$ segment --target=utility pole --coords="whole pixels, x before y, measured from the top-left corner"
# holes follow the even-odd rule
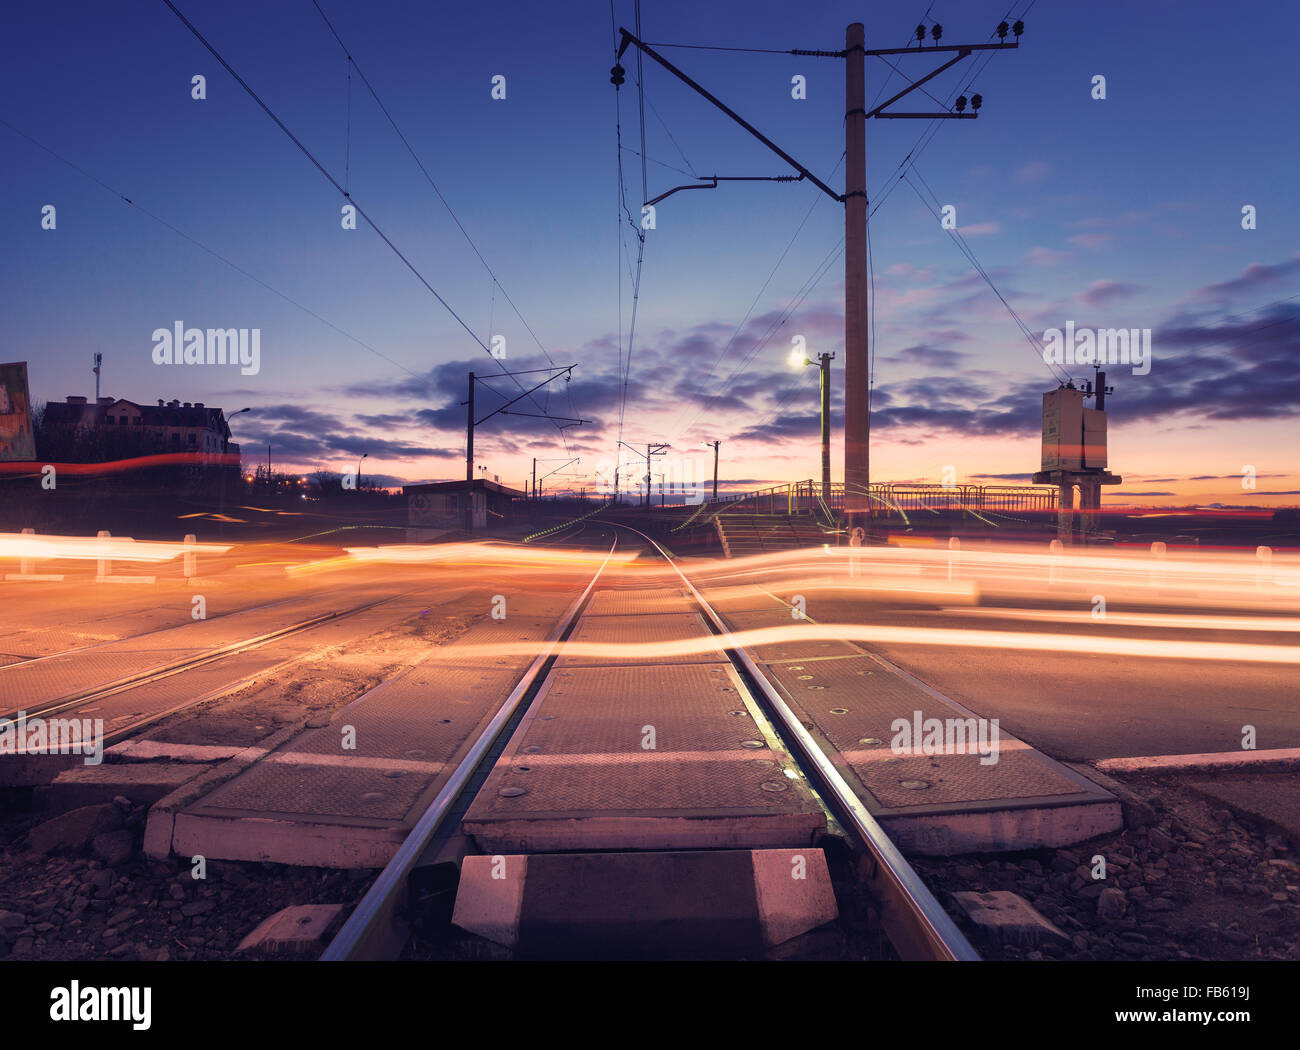
[[[647,443],[644,455],[646,462],[644,480],[646,488],[643,504],[648,510],[651,506],[651,487],[652,483],[651,470],[651,457],[657,455],[663,455],[671,445],[667,443],[654,444]],[[619,443],[639,456],[643,455],[640,451],[626,442],[619,441]]]
[[[466,500],[464,512],[464,525],[467,535],[473,532],[473,498],[474,432],[475,421],[474,416],[475,383],[476,377],[474,372],[469,372],[468,377],[466,464]]]
[[[853,23],[847,27],[845,45],[846,77],[845,135],[846,139],[845,186],[845,316],[844,473],[846,514],[869,510],[869,424],[867,398],[869,379],[866,225],[867,213],[865,134],[865,60],[863,23]],[[825,369],[823,365],[823,458],[826,463]]]
[[[829,512],[831,496],[830,449],[830,363],[834,358],[834,353],[823,352],[819,355],[820,369],[821,418],[822,500]]]
[[[553,373],[544,380],[497,408],[476,420],[474,407],[475,401],[475,381],[484,382],[473,372],[468,373],[468,393],[466,402],[462,402],[467,408],[466,468],[466,497],[464,515],[465,531],[471,535],[473,531],[474,454],[474,429],[497,414],[509,414],[550,419],[554,421],[563,420],[569,425],[578,425],[592,421],[534,413],[508,411],[509,407],[561,376],[569,379],[576,365],[528,370],[512,373],[502,373],[492,378],[507,378],[542,372]]]
[[[539,482],[571,465],[581,461],[579,457],[569,458],[558,457],[550,459],[540,460],[542,462],[560,462],[560,465],[538,479],[536,475],[536,464],[540,462],[534,457],[533,476],[533,492],[534,500],[540,500]]]
[[[621,41],[610,79],[617,89],[624,81],[626,72],[619,62],[627,47],[634,46],[731,118],[818,188],[845,206],[845,391],[844,473],[846,515],[870,514],[869,479],[869,363],[867,293],[869,280],[866,245],[867,202],[865,172],[865,126],[867,118],[898,119],[975,119],[983,98],[975,93],[969,100],[972,112],[965,112],[968,100],[963,94],[956,99],[955,112],[900,112],[887,110],[892,104],[976,51],[1015,49],[1025,26],[1019,19],[1010,27],[1004,20],[997,27],[998,44],[940,45],[942,26],[936,24],[928,30],[934,46],[925,47],[926,27],[917,26],[915,47],[866,50],[864,25],[855,22],[846,28],[844,51],[788,50],[788,54],[813,57],[840,58],[846,61],[845,122],[846,159],[845,192],[840,195],[694,80],[625,29],[620,29]],[[865,59],[869,56],[899,56],[953,52],[956,56],[918,79],[868,113],[865,109]],[[717,189],[719,179],[715,177],[676,189]],[[1018,41],[1005,43],[1009,29]]]
[[[720,440],[716,440],[712,442],[703,442],[704,447],[712,447],[714,451],[713,490],[713,501],[716,502],[718,497],[718,467]]]
[[[97,352],[93,354],[93,366],[92,370],[95,376],[95,403],[98,404],[100,393],[100,383],[102,363],[102,353]]]

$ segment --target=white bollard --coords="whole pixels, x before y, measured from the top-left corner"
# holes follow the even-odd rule
[[[1167,553],[1167,544],[1161,541],[1156,541],[1151,544],[1150,551],[1152,558],[1161,561],[1165,560]],[[1154,586],[1158,581],[1159,575],[1159,571],[1157,567],[1153,566],[1149,573],[1149,582]]]
[[[865,531],[860,527],[855,527],[850,534],[849,544],[850,548],[857,548],[862,546],[865,538]],[[851,577],[857,575],[857,558],[855,554],[851,553],[849,558],[850,574]]]
[[[949,582],[954,581],[956,572],[955,567],[956,552],[960,551],[961,545],[959,537],[954,536],[949,538],[948,543],[948,547],[949,553],[947,557],[947,578]]]
[[[25,576],[33,574],[33,560],[25,557],[20,559],[20,573]],[[34,528],[24,528],[21,535],[35,535]]]
[[[38,574],[33,571],[36,564],[36,558],[22,557],[20,561],[20,573],[6,573],[3,578],[7,581],[36,582],[58,582],[64,579],[63,574]],[[35,536],[35,528],[24,528],[21,534],[25,536]]]
[[[1064,546],[1060,539],[1054,539],[1049,542],[1049,554],[1059,556],[1063,554]],[[1056,583],[1056,562],[1055,558],[1049,563],[1048,580],[1049,584]]]
[[[183,566],[184,576],[188,579],[197,576],[197,552],[193,551],[187,551],[183,556]],[[195,534],[186,534],[184,537],[184,543],[189,546],[197,545],[197,538]]]
[[[111,559],[101,554],[97,562],[97,578],[101,580],[110,575],[112,571],[112,564]],[[111,537],[111,533],[106,530],[98,530],[97,537],[100,541],[102,546],[107,546],[106,541]]]
[[[1259,563],[1259,574],[1257,578],[1257,587],[1267,587],[1271,581],[1272,574],[1271,565],[1273,551],[1271,547],[1262,545],[1256,547],[1256,556]]]

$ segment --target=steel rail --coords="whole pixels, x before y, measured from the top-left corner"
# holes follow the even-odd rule
[[[328,622],[355,615],[404,596],[413,592],[403,592],[346,609],[323,614],[276,630],[235,642],[75,693],[55,698],[29,710],[24,708],[20,710],[29,715],[43,716],[63,711],[139,686],[153,683],[227,657],[245,652],[286,636],[302,632]],[[0,721],[6,721],[20,713],[19,709],[10,708],[0,713]]]
[[[395,958],[406,935],[396,925],[399,909],[406,895],[409,877],[455,803],[527,693],[539,681],[558,644],[572,629],[596,584],[617,547],[617,538],[580,597],[570,606],[540,652],[452,774],[321,956],[321,961],[356,961]]]
[[[731,646],[727,650],[761,693],[769,713],[775,717],[787,743],[792,745],[801,766],[814,773],[819,788],[854,835],[862,842],[873,862],[867,877],[881,906],[883,925],[895,948],[904,959],[951,961],[980,961],[980,956],[820,747],[745,649]],[[674,559],[654,539],[632,527],[617,522],[618,526],[638,534],[655,548],[673,568],[715,628],[722,634],[731,634],[731,628],[698,591]]]
[[[28,667],[61,657],[85,653],[124,641],[139,641],[177,628],[174,623],[141,631],[140,633],[103,641],[97,641],[32,657],[24,657],[19,654],[20,659],[16,663],[0,665],[0,682],[3,682],[3,672],[20,667]],[[291,596],[270,602],[229,611],[209,617],[207,622],[214,622],[291,603],[297,600],[301,600],[299,596]],[[46,630],[51,628],[40,628],[31,631]]]

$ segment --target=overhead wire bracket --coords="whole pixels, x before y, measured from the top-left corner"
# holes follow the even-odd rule
[[[802,172],[797,175],[737,177],[717,176],[699,177],[703,180],[698,183],[679,186],[669,190],[645,202],[645,206],[653,206],[673,194],[683,190],[704,189],[716,189],[720,181],[760,181],[783,182],[800,182],[806,177]]]

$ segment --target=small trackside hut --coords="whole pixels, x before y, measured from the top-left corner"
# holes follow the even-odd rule
[[[461,480],[403,486],[403,492],[407,499],[408,511],[407,540],[413,543],[436,538],[445,533],[464,529],[468,501],[472,507],[472,521],[475,532],[492,530],[511,518],[515,502],[525,500],[525,493],[483,478],[477,478],[471,483]]]

